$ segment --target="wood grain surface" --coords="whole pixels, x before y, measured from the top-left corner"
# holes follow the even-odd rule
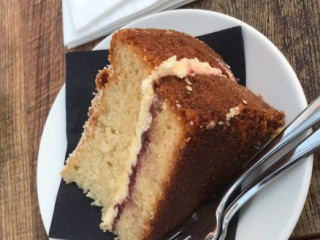
[[[89,50],[100,41],[98,40],[68,51],[63,45],[61,1],[25,0],[0,1],[0,62],[0,212],[0,240],[29,240],[48,239],[41,220],[37,199],[36,172],[38,148],[43,127],[48,113],[57,94],[65,80],[65,53],[69,51]],[[216,11],[230,15],[244,21],[257,29],[265,35],[280,49],[294,69],[300,81],[309,102],[319,95],[320,87],[320,21],[319,17],[320,7],[320,0],[268,1],[258,0],[199,0],[184,7],[187,8],[198,8]],[[292,235],[292,239],[320,239],[320,155],[318,150],[315,155],[314,167],[309,194],[299,221]]]

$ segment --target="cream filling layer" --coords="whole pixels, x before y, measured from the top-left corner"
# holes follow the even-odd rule
[[[184,78],[187,76],[193,76],[197,74],[204,75],[222,75],[221,69],[212,67],[206,62],[200,62],[197,58],[191,59],[184,58],[178,61],[175,55],[165,61],[160,65],[154,69],[150,75],[143,81],[141,86],[142,98],[141,104],[138,124],[136,130],[136,135],[141,136],[143,132],[149,129],[152,120],[152,116],[149,111],[155,96],[153,88],[153,84],[159,79],[163,77],[170,76],[175,76],[179,78]]]
[[[130,147],[129,152],[129,161],[132,165],[128,164],[128,172],[132,173],[133,168],[137,165],[137,157],[142,147],[142,141],[141,141],[143,133],[147,131],[150,127],[152,120],[152,114],[150,113],[150,109],[155,98],[155,93],[153,87],[154,83],[159,79],[166,76],[175,76],[179,78],[184,78],[187,76],[193,76],[197,74],[206,75],[222,75],[222,71],[218,68],[214,68],[210,66],[208,62],[200,62],[197,58],[191,59],[184,58],[180,60],[177,60],[176,56],[172,56],[154,69],[148,77],[142,81],[141,88],[141,103],[140,110],[135,132],[135,136]],[[117,217],[119,209],[116,207],[125,202],[128,196],[129,192],[130,178],[130,174],[128,177],[128,186],[126,190],[126,194],[122,194],[122,200],[115,204],[113,208],[109,209],[108,213],[103,220],[109,225],[113,224],[114,220]]]

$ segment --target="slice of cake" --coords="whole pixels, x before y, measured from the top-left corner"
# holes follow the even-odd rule
[[[102,229],[114,232],[122,240],[158,239],[178,224],[187,216],[203,201],[226,185],[243,167],[262,144],[268,140],[284,123],[284,115],[271,107],[244,87],[237,84],[233,75],[228,66],[219,55],[204,43],[186,34],[168,30],[146,29],[123,29],[114,34],[111,42],[110,55],[111,66],[101,71],[96,77],[97,91],[89,111],[89,118],[84,127],[84,132],[78,146],[69,157],[66,165],[62,172],[62,176],[67,183],[74,182],[93,200],[93,204],[102,207]]]

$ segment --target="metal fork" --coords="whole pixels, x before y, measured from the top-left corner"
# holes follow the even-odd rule
[[[219,240],[224,240],[226,236],[227,232],[228,225],[235,214],[243,205],[261,190],[267,185],[278,177],[282,175],[287,170],[294,166],[298,163],[303,159],[309,155],[320,146],[320,129],[309,136],[297,147],[293,149],[283,157],[279,161],[273,165],[265,172],[261,175],[251,184],[247,188],[241,192],[237,198],[229,205],[222,218],[222,228]],[[212,233],[208,233],[207,239],[216,239],[212,237]]]
[[[220,237],[221,240],[225,237],[228,225],[231,219],[241,206],[259,191],[275,177],[280,174],[291,166],[295,164],[304,157],[300,157],[301,153],[305,156],[315,150],[318,145],[312,145],[314,149],[304,148],[312,141],[317,140],[316,138],[319,131],[313,134],[307,142],[303,142],[301,146],[294,152],[294,148],[301,143],[301,138],[288,148],[283,148],[286,146],[308,129],[320,121],[320,97],[318,97],[274,139],[263,146],[258,154],[254,155],[255,163],[251,167],[238,178],[233,183],[223,195],[220,199],[209,202],[200,207],[187,219],[175,229],[161,239],[167,239],[171,240],[176,239],[197,239],[216,240]],[[264,170],[261,169],[262,164],[269,162],[280,151],[282,155],[277,159],[280,159]],[[243,183],[249,179],[251,179],[244,191],[241,193],[240,188]],[[238,196],[234,202],[229,204],[231,197]],[[257,176],[258,171],[262,172],[259,179]],[[302,150],[309,150],[303,153]]]

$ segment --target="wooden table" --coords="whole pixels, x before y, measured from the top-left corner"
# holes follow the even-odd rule
[[[61,1],[21,0],[0,1],[0,14],[1,18],[0,33],[1,37],[0,44],[0,155],[0,240],[7,240],[12,239],[23,240],[48,239],[41,220],[37,199],[36,174],[38,147],[43,128],[47,115],[54,100],[65,79],[65,53],[69,51],[63,46],[62,33],[62,24]],[[245,0],[201,0],[185,6],[189,8],[197,8],[213,10],[230,15],[242,20],[256,28],[270,39],[278,47],[288,60],[297,74],[309,102],[319,95],[320,85],[320,21],[319,17],[320,7],[320,0],[269,1]],[[320,238],[320,160],[319,151],[315,154],[314,169],[310,189],[306,203],[299,221],[292,235],[292,239],[313,239]],[[77,48],[70,51],[90,50],[99,40]]]

